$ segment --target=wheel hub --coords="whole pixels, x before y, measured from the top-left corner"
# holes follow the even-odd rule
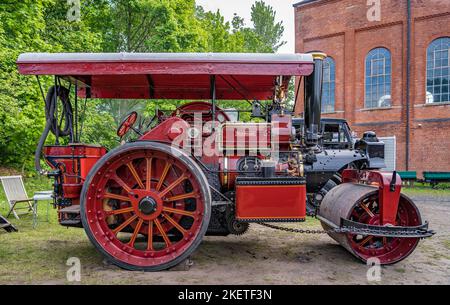
[[[156,200],[149,196],[146,196],[139,202],[138,207],[141,212],[146,215],[149,215],[157,211],[157,204]]]
[[[158,217],[162,213],[163,209],[163,199],[159,196],[157,192],[137,189],[133,189],[129,195],[130,201],[135,212],[141,219],[146,220],[152,220]]]

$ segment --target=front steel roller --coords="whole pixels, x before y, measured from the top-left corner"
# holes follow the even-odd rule
[[[319,216],[339,226],[342,218],[351,220],[357,222],[372,225],[380,225],[380,217],[378,199],[378,188],[366,185],[348,183],[344,183],[332,189],[324,198],[320,207]],[[419,238],[408,238],[388,237],[330,232],[327,234],[359,259],[365,262],[370,258],[375,257],[379,259],[381,264],[392,264],[400,261],[412,253],[419,241]],[[414,203],[405,195],[401,193],[398,209],[395,226],[401,226],[406,227],[413,226],[417,226],[422,224],[420,213]],[[321,220],[322,227],[326,230],[331,230],[330,226]]]
[[[113,150],[99,160],[90,172],[83,186],[81,200],[81,219],[87,235],[96,248],[113,263],[123,268],[131,270],[158,271],[172,267],[186,259],[199,245],[208,227],[211,210],[211,195],[206,177],[197,164],[183,151],[162,143],[148,142],[127,143]]]

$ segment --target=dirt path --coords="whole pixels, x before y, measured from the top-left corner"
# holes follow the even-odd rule
[[[189,271],[170,271],[153,273],[135,272],[127,272],[110,265],[83,265],[83,283],[166,284],[367,284],[367,266],[358,261],[326,235],[302,235],[276,231],[256,225],[252,225],[250,231],[242,237],[231,236],[227,237],[207,237],[193,257],[194,264]],[[414,198],[425,219],[430,221],[432,228],[438,232],[434,237],[421,242],[415,252],[407,259],[394,265],[382,268],[381,284],[450,284],[450,198],[446,197],[435,198],[422,196]]]

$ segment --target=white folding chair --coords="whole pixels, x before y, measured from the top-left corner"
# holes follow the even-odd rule
[[[36,216],[36,212],[32,205],[33,199],[28,197],[23,183],[22,176],[4,176],[0,178],[10,209],[6,217],[8,218],[12,213],[16,219],[20,219],[19,216],[27,214],[31,212],[33,213],[33,216]],[[25,210],[26,208],[27,212],[21,213],[17,213],[16,210]],[[26,205],[22,207],[17,205],[21,203],[25,203]]]
[[[24,185],[22,180],[22,176],[4,176],[0,178],[3,188],[4,192],[5,190],[6,199],[9,205],[9,211],[5,218],[8,218],[12,213],[17,219],[21,219],[18,217],[32,212],[34,217],[36,214],[36,212],[32,205],[33,199],[28,197],[27,192]],[[16,210],[28,210],[23,213],[17,213]],[[17,206],[22,203],[26,206]]]

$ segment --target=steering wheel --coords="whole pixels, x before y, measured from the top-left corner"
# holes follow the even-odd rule
[[[136,121],[138,116],[137,112],[133,111],[122,121],[117,130],[117,136],[119,136],[121,138],[128,133],[128,131],[132,128]]]

